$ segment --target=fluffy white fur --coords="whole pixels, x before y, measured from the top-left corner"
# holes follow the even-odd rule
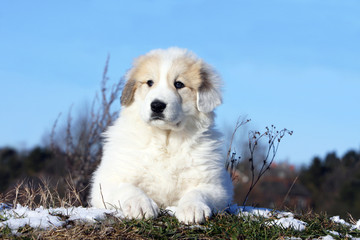
[[[123,107],[119,117],[114,124],[104,133],[105,141],[102,161],[93,176],[90,200],[92,206],[102,208],[120,208],[128,218],[152,218],[157,216],[159,212],[159,207],[178,206],[175,215],[180,221],[187,223],[202,222],[214,212],[224,210],[232,200],[233,189],[229,174],[225,171],[221,143],[221,136],[214,128],[213,124],[214,116],[213,111],[215,107],[221,103],[220,86],[220,79],[215,73],[212,68],[187,50],[176,48],[172,48],[164,50],[154,50],[134,61],[134,65],[127,75],[127,81],[122,98]],[[166,104],[162,119],[154,118],[151,103],[158,100]],[[186,87],[179,89],[174,87],[175,81],[181,81]],[[147,84],[150,78],[153,82],[152,87]]]

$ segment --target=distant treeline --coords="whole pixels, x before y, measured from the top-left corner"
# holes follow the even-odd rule
[[[67,173],[65,166],[64,161],[56,157],[56,156],[52,151],[47,148],[41,147],[36,147],[29,151],[17,151],[16,149],[8,147],[0,148],[0,193],[4,193],[14,187],[19,181],[26,180],[36,181],[40,178],[43,177],[55,179],[61,179],[65,177]]]
[[[300,182],[310,191],[312,199],[312,206],[317,212],[324,211],[331,215],[339,215],[346,216],[349,212],[353,217],[360,218],[360,153],[355,151],[349,151],[341,158],[334,153],[330,153],[323,159],[317,157],[313,159],[310,165],[301,169],[300,172]]]
[[[251,194],[247,205],[254,205],[279,209],[286,208],[292,208],[293,210],[308,211],[310,207],[316,212],[322,212],[326,211],[329,215],[340,215],[346,217],[349,212],[355,218],[360,218],[360,153],[355,151],[348,151],[343,157],[339,157],[334,153],[330,153],[323,159],[317,157],[313,159],[310,165],[304,166],[300,169],[296,169],[291,165],[287,163],[273,164],[268,172],[259,183]],[[74,174],[78,174],[78,169],[72,172],[72,168],[68,168],[64,158],[58,153],[53,153],[50,149],[43,147],[36,147],[30,151],[20,152],[15,149],[6,147],[0,149],[0,193],[4,193],[14,188],[17,182],[24,180],[29,181],[34,181],[39,184],[39,178],[48,178],[54,187],[60,183],[63,187],[64,178],[69,175]],[[243,197],[247,190],[249,179],[251,172],[245,160],[238,165],[238,180],[235,184],[235,201],[241,205]],[[89,176],[75,176],[79,178],[89,182]],[[83,199],[86,199],[87,191],[83,191]]]

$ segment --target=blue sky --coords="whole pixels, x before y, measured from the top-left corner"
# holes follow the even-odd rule
[[[238,116],[246,116],[253,120],[246,128],[262,130],[273,123],[279,128],[285,127],[294,130],[294,135],[288,138],[280,145],[278,160],[288,160],[295,164],[307,163],[316,155],[323,157],[328,151],[336,151],[340,156],[348,149],[360,150],[360,0],[283,0],[225,1],[191,0],[158,1],[154,0],[130,1],[36,1],[0,1],[0,81],[1,85],[0,104],[0,146],[31,147],[40,143],[43,136],[51,127],[59,112],[66,113],[72,103],[75,110],[93,97],[98,88],[107,54],[111,55],[109,75],[112,80],[118,80],[126,72],[134,58],[152,49],[176,46],[190,49],[215,67],[224,80],[224,103],[217,111],[217,123],[220,128],[234,125]]]

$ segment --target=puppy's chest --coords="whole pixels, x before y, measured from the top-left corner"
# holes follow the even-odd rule
[[[190,177],[194,167],[191,155],[182,156],[180,155],[175,156],[170,154],[164,153],[160,153],[157,155],[149,156],[145,157],[145,161],[143,163],[143,184],[149,183],[150,184],[166,185],[170,188],[172,187],[181,186],[185,180]]]
[[[164,152],[158,152],[158,154],[146,157],[146,159],[143,164],[142,175],[137,184],[144,192],[156,202],[161,205],[169,206],[175,204],[187,189],[191,186],[197,185],[199,175],[192,161],[192,157],[188,154],[180,155],[182,154],[174,155]]]

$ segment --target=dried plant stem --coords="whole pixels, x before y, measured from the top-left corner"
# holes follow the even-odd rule
[[[262,134],[257,131],[251,131],[249,134],[249,144],[250,156],[249,160],[251,169],[251,184],[247,193],[244,199],[243,203],[244,209],[246,204],[246,203],[251,192],[261,178],[270,167],[274,160],[278,150],[278,148],[282,138],[287,134],[291,135],[294,133],[286,129],[280,130],[282,131],[277,131],[275,126],[273,124],[270,128],[266,127],[266,131]],[[254,153],[261,139],[268,137],[268,146],[266,154],[261,167],[256,175],[256,170],[254,166]]]
[[[236,158],[236,154],[234,151],[231,155],[232,149],[233,141],[237,132],[240,127],[251,121],[250,119],[240,121],[240,118],[238,118],[234,130],[230,139],[230,143],[228,149],[225,167],[227,171],[228,171],[233,182],[236,180],[235,170],[239,162],[241,157]]]
[[[236,122],[234,130],[230,139],[230,143],[228,149],[227,155],[227,159],[230,159],[230,155],[232,151],[232,149],[233,141],[237,132],[240,127],[251,121],[251,119],[243,120],[241,122],[239,117],[237,121],[238,122]]]
[[[287,199],[291,191],[297,180],[299,176],[296,176],[296,177],[292,183],[292,184],[286,194],[283,201],[282,205],[284,206]]]
[[[107,208],[107,207],[104,200],[102,189],[101,184],[99,184],[101,196],[103,204],[105,208],[106,210]]]

